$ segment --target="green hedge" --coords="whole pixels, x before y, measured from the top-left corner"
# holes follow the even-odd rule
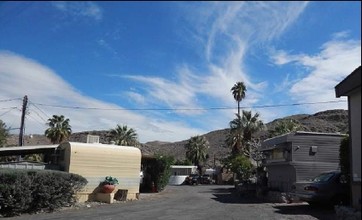
[[[350,173],[350,166],[349,149],[349,136],[345,136],[341,141],[340,147],[339,150],[339,164],[341,168],[342,173],[349,175]]]
[[[157,156],[157,162],[156,166],[158,171],[159,171],[158,175],[156,178],[156,186],[158,191],[162,191],[168,184],[171,174],[171,165],[173,164],[174,160],[175,159],[171,156]]]
[[[75,194],[83,188],[87,184],[87,180],[83,177],[79,175],[59,171],[45,170],[28,170],[6,169],[0,169],[0,215],[7,216],[11,216],[18,215],[22,213],[33,213],[39,211],[52,211],[61,207],[73,205],[76,201]]]

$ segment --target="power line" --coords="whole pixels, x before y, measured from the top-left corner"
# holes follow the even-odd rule
[[[42,130],[45,126],[46,125],[42,123],[35,118],[31,115],[27,115],[33,119],[35,120],[33,121],[35,121],[41,125],[42,125]]]
[[[302,105],[306,105],[321,104],[338,103],[346,102],[346,100],[337,100],[335,101],[330,101],[314,102],[298,103],[287,104],[271,105],[251,106],[253,107],[240,107],[243,108],[263,108],[278,107],[295,106]]]
[[[10,109],[14,109],[19,107],[14,107],[16,106],[12,107],[8,107],[0,108],[0,110]]]
[[[0,117],[6,114],[15,109],[17,109],[17,107],[11,107],[9,110],[1,114]]]
[[[33,103],[30,102],[30,104],[40,111],[44,116],[45,114],[45,117],[50,118],[46,113],[39,108]],[[38,118],[40,118],[44,121],[46,122],[48,120],[45,119],[36,112],[34,108],[33,110],[35,113],[36,114],[40,117]]]
[[[219,107],[197,108],[122,108],[124,109],[116,108],[104,108],[88,107],[74,106],[54,105],[39,103],[34,103],[32,104],[57,108],[75,109],[90,110],[100,110],[121,111],[173,111],[190,111],[211,110],[225,110],[236,109],[236,107]],[[338,100],[336,101],[331,101],[313,102],[299,103],[285,104],[271,105],[249,106],[243,106],[239,108],[244,109],[245,109],[254,108],[252,109],[261,108],[285,107],[290,106],[309,105],[320,104],[339,103],[346,102],[346,100]]]
[[[22,98],[12,98],[14,99],[10,99],[0,100],[0,102],[5,102],[17,100],[22,100]]]
[[[34,108],[32,112],[34,112],[41,119],[46,123],[46,120],[36,112]],[[32,113],[29,111],[29,113]],[[30,115],[30,114],[29,115]]]

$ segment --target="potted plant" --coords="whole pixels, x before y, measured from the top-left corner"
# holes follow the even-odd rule
[[[104,182],[103,180],[100,184],[102,188],[102,192],[105,193],[112,193],[114,191],[115,187],[115,186],[119,184],[118,179],[111,176],[107,176],[106,178],[105,176]]]

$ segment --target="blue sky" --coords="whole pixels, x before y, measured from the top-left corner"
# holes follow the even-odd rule
[[[112,129],[118,124],[134,128],[138,134],[141,142],[154,141],[180,141],[215,130],[227,128],[229,123],[235,116],[237,104],[231,94],[230,89],[237,81],[243,81],[247,88],[246,97],[241,103],[242,108],[259,114],[264,123],[293,114],[311,114],[328,109],[347,109],[346,98],[335,98],[334,87],[357,67],[361,65],[361,2],[277,2],[0,2],[0,118],[17,134],[20,123],[22,99],[26,94],[29,99],[28,112],[25,123],[25,134],[44,134],[46,120],[54,114],[63,115],[70,119],[73,132]]]

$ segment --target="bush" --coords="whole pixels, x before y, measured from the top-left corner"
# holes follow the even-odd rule
[[[347,136],[341,140],[341,142],[339,150],[339,163],[342,174],[343,173],[347,175],[351,174],[350,173],[350,168],[349,151],[349,136]]]
[[[254,168],[252,164],[248,158],[242,155],[232,155],[227,158],[225,158],[223,162],[225,167],[230,169],[231,171],[237,175],[237,177],[240,181],[244,181],[249,179],[252,175],[252,173]]]
[[[171,165],[172,165],[174,161],[174,157],[164,156],[162,157],[158,157],[157,160],[157,166],[160,172],[158,178],[158,179],[156,182],[157,190],[160,191],[164,189],[167,185],[169,181],[171,174]]]
[[[18,170],[15,172],[10,172],[4,171],[6,172],[0,171],[0,215],[11,216],[16,215],[28,210],[32,201],[31,196],[31,182],[29,178],[26,178],[26,172]]]
[[[73,205],[76,201],[75,194],[83,188],[87,184],[87,180],[83,177],[79,175],[59,171],[41,170],[24,170],[4,169],[0,169],[0,215],[9,216],[18,215],[22,213],[31,213],[39,211],[52,211],[61,207]]]
[[[174,158],[170,156],[157,155],[155,159],[152,163],[148,164],[148,171],[151,176],[152,180],[157,188],[157,191],[161,191],[165,188],[168,183],[169,179],[171,175],[171,166],[174,162]]]

